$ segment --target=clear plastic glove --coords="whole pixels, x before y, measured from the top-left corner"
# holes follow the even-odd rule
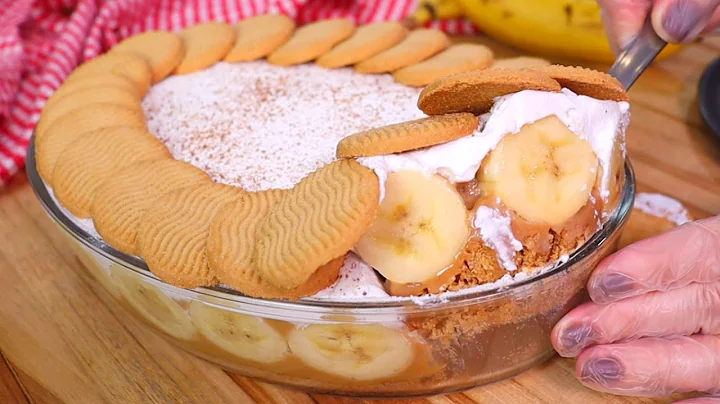
[[[601,6],[607,34],[612,47],[615,52],[625,47],[636,37],[649,13],[656,31],[666,42],[676,43],[692,41],[700,35],[716,33],[720,25],[720,0],[597,0]]]
[[[639,396],[664,396],[677,392],[701,391],[720,397],[720,217],[689,223],[662,235],[635,243],[612,255],[599,264],[588,282],[588,290],[592,301],[578,307],[565,316],[552,330],[552,344],[563,357],[578,357],[576,373],[580,381],[588,387],[617,394]],[[720,403],[718,398],[714,401],[695,401]]]

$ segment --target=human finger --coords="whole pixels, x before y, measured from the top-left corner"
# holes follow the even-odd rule
[[[710,284],[691,284],[683,288],[665,292],[654,292],[603,305],[590,302],[577,307],[560,320],[552,330],[551,340],[557,352],[564,357],[575,357],[584,349],[591,346],[609,344],[620,341],[628,341],[646,337],[657,337],[677,335],[707,334],[711,335],[720,334],[720,282]]]
[[[605,31],[613,51],[616,54],[630,43],[638,34],[652,7],[653,0],[597,0],[601,8],[603,22],[605,27]]]
[[[701,397],[676,401],[675,404],[720,404],[720,396],[715,396],[717,397]]]
[[[690,337],[684,336],[668,338],[647,338],[619,344],[595,346],[587,349],[579,356],[576,366],[576,374],[581,383],[595,390],[633,396],[664,396],[674,393],[699,391],[714,394],[720,393],[720,336],[699,335]]]
[[[665,291],[679,288],[694,282],[705,283],[720,281],[720,216],[688,223],[661,235],[649,238],[630,245],[602,261],[593,272],[588,283],[588,292],[594,302],[603,304],[653,291]]]
[[[720,0],[655,0],[652,10],[651,15],[653,26],[658,35],[666,41],[675,43],[692,41],[702,32],[703,32],[720,5]]]
[[[715,10],[715,11],[701,34],[702,35],[716,35],[720,34],[720,8]]]

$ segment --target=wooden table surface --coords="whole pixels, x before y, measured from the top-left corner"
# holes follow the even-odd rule
[[[53,226],[36,200],[25,176],[20,174],[0,195],[0,403],[99,403],[103,402],[124,403],[346,403],[354,400],[305,393],[232,375],[171,345],[145,329],[143,325],[128,314],[94,283],[64,243],[63,237]],[[705,66],[720,55],[720,39],[712,39],[689,47],[671,59],[657,63],[632,88],[632,121],[628,134],[628,149],[638,177],[639,190],[665,193],[682,200],[697,217],[720,213],[720,146],[715,144],[699,115],[696,98],[699,78]],[[600,394],[581,386],[573,376],[574,361],[555,357],[544,364],[513,379],[458,394],[395,402],[418,403],[637,403],[670,402],[672,398],[640,399]],[[480,38],[502,56],[513,55],[512,51]],[[601,70],[608,66],[591,66]]]

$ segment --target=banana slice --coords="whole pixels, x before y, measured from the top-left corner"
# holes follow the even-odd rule
[[[126,301],[130,305],[148,321],[164,332],[178,339],[188,340],[195,335],[195,329],[185,311],[179,304],[156,287],[140,279],[138,275],[133,274],[130,270],[116,266],[110,266],[111,278],[115,281],[120,293]]]
[[[414,358],[412,345],[408,339],[398,331],[377,324],[357,325],[342,324],[334,325],[313,324],[303,328],[297,328],[290,334],[289,343],[291,350],[307,365],[321,371],[353,380],[366,381],[386,378],[398,374],[410,366]]]
[[[560,119],[553,115],[523,126],[518,133],[505,136],[495,149],[487,156],[478,175],[481,188],[484,194],[500,198],[505,206],[530,222],[547,224],[553,226],[563,224],[587,203],[598,173],[598,160],[589,143],[570,131]]]
[[[200,331],[202,335],[222,349],[241,358],[262,363],[272,363],[282,361],[290,351],[283,336],[261,319],[256,317],[217,308],[195,300],[190,306],[190,316]]]
[[[356,250],[363,260],[372,266],[390,281],[397,283],[409,283],[422,282],[433,278],[453,264],[468,238],[467,212],[462,198],[452,186],[443,178],[435,175],[429,176],[417,171],[404,170],[389,174],[385,183],[386,191],[385,197],[379,207],[377,218],[371,227],[356,245]]]

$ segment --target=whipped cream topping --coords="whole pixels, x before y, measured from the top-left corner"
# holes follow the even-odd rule
[[[511,221],[509,217],[503,215],[496,209],[485,206],[479,206],[473,220],[473,227],[479,230],[480,235],[484,243],[495,251],[502,266],[509,271],[516,271],[517,267],[514,260],[515,253],[522,250],[523,247],[520,241],[515,238],[511,228]]]
[[[488,136],[483,131],[483,124],[490,114],[486,114],[481,117],[478,129],[471,135],[445,143],[418,150],[395,154],[357,158],[358,163],[374,170],[379,179],[381,186],[381,201],[384,194],[384,185],[389,173],[407,170],[419,171],[428,175],[439,174],[454,183],[465,182],[472,180],[480,166],[482,161],[487,153],[494,148],[505,134],[492,133]]]
[[[186,75],[172,76],[153,86],[143,100],[150,132],[165,143],[175,158],[193,164],[206,172],[217,182],[238,186],[250,191],[281,188],[289,189],[310,173],[334,160],[337,143],[346,136],[375,127],[421,118],[425,115],[416,106],[419,90],[396,83],[390,75],[359,75],[349,68],[328,70],[313,64],[285,67],[275,66],[262,61],[240,64],[219,63],[209,68]]]
[[[665,195],[653,193],[637,193],[634,203],[634,207],[650,215],[657,217],[664,218],[673,222],[679,226],[690,221],[689,215],[687,209],[678,201]]]
[[[443,176],[453,183],[464,182],[472,180],[487,154],[497,146],[505,135],[517,133],[525,125],[555,114],[570,130],[589,142],[593,150],[598,157],[603,168],[603,177],[601,181],[601,194],[605,199],[609,194],[608,186],[610,180],[613,149],[616,142],[623,144],[626,128],[629,122],[629,104],[625,102],[607,101],[576,94],[566,88],[559,93],[529,90],[522,91],[497,98],[490,112],[482,116],[481,123],[473,134],[453,141],[419,150],[396,154],[361,158],[357,161],[376,172],[383,186],[388,173],[409,169]]]
[[[588,141],[599,160],[603,171],[600,187],[601,196],[605,199],[610,195],[608,187],[612,173],[611,168],[615,143],[625,145],[625,134],[630,118],[630,103],[596,99],[582,95],[578,95],[567,89],[562,89],[560,93],[536,91],[523,91],[498,98],[491,111],[491,115],[483,132],[490,132],[496,137],[502,138],[503,134],[519,132],[522,126],[552,115],[557,116],[569,129],[580,137]]]
[[[372,267],[363,261],[355,253],[348,253],[344,265],[341,269],[336,283],[310,297],[311,299],[326,300],[350,300],[363,299],[386,298],[390,296],[385,290],[377,273]]]

